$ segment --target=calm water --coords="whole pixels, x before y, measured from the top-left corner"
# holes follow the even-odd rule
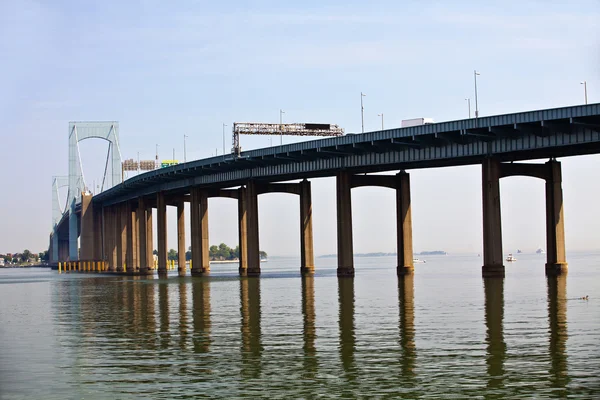
[[[297,259],[273,259],[264,265],[261,279],[239,279],[234,265],[215,265],[210,278],[178,278],[175,274],[164,280],[59,273],[42,269],[0,270],[0,399],[127,398],[256,397],[289,398],[341,397],[350,398],[552,398],[600,398],[600,254],[569,254],[569,276],[550,280],[545,279],[543,255],[519,255],[518,262],[507,265],[505,280],[482,280],[479,257],[429,256],[426,264],[417,264],[415,276],[399,280],[395,275],[395,258],[357,258],[355,280],[336,278],[335,259],[318,259],[315,278],[300,278]],[[577,298],[589,294],[588,302]]]

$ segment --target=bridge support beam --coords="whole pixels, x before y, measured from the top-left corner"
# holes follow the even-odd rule
[[[397,182],[396,193],[397,223],[397,256],[398,260],[397,271],[397,276],[409,275],[414,273],[412,230],[411,197],[410,199],[410,175],[403,171],[396,175]]]
[[[568,271],[568,265],[566,261],[563,205],[561,163],[553,160],[546,163],[548,170],[548,175],[546,181],[546,218],[547,262],[545,266],[546,275],[560,275]]]
[[[350,173],[346,171],[337,173],[336,180],[337,221],[337,252],[338,264],[337,273],[338,277],[354,277],[353,253],[352,230],[351,190],[351,177]]]
[[[200,276],[210,272],[209,245],[208,228],[208,198],[206,192],[194,186],[191,190],[190,212],[191,226],[192,267],[191,272],[192,276]]]
[[[95,237],[94,216],[94,212],[92,200],[92,195],[90,194],[82,193],[81,214],[80,244],[79,259],[87,261],[94,259],[94,247]]]
[[[186,202],[182,201],[177,204],[177,228],[178,250],[178,272],[179,276],[185,276],[186,270],[186,257],[185,234],[185,216],[184,211]]]
[[[258,276],[261,272],[260,268],[259,237],[258,199],[258,195],[255,181],[249,181],[246,186],[245,207],[246,205],[246,238],[247,248],[246,252],[247,256],[247,276]]]
[[[505,268],[503,264],[502,243],[501,218],[499,181],[500,177],[500,162],[492,158],[487,158],[483,161],[482,168],[482,188],[483,210],[483,253],[484,263],[482,267],[482,273],[483,277],[504,277],[505,273]]]
[[[301,275],[314,274],[314,258],[313,239],[312,214],[311,183],[305,179],[299,183],[300,189],[300,228],[301,250]]]
[[[158,260],[158,271],[159,275],[167,275],[167,222],[166,205],[164,192],[157,192],[157,228]]]

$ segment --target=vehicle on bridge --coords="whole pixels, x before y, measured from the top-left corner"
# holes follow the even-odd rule
[[[402,128],[409,127],[425,125],[434,123],[434,120],[431,118],[413,118],[415,119],[411,119],[403,120],[401,122],[401,126]]]

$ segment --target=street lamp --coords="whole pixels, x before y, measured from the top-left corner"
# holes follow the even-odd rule
[[[381,117],[381,127],[383,131],[384,129],[384,114],[382,113],[377,115]]]
[[[587,95],[587,83],[586,81],[583,81],[579,83],[584,85],[584,90],[585,102],[586,106],[588,104]]]
[[[184,163],[185,163],[187,159],[186,156],[186,139],[188,136],[184,134],[183,136],[184,140]]]
[[[478,106],[478,102],[477,83],[477,76],[481,74],[474,70],[474,74],[475,90],[475,118],[478,118],[479,114]]]
[[[363,99],[366,95],[361,92],[361,119],[362,133],[364,133],[364,112]]]
[[[225,156],[225,127],[227,126],[224,122],[223,124],[223,159]]]
[[[470,98],[465,98],[465,101],[469,102],[468,103],[468,114],[470,120],[471,117],[471,113],[470,102]]]
[[[283,131],[282,120],[282,116],[285,112],[284,110],[280,109],[280,130]],[[284,144],[283,143],[282,139],[283,137],[283,133],[281,133],[280,136],[280,145]]]

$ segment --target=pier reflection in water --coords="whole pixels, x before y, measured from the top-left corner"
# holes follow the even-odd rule
[[[414,386],[416,349],[415,346],[415,327],[414,322],[415,318],[414,309],[414,275],[406,275],[398,278],[398,295],[399,317],[399,328],[400,338],[399,343],[401,351],[401,357],[400,361],[401,369],[401,374],[409,387]]]
[[[240,278],[240,325],[242,338],[241,355],[242,364],[241,371],[242,378],[257,378],[261,376],[261,358],[263,349],[261,341],[261,311],[260,278],[252,277]]]
[[[302,294],[303,335],[304,376],[309,379],[314,379],[317,373],[318,361],[315,342],[316,338],[315,307],[314,276],[303,276],[301,284]]]
[[[567,304],[566,281],[567,277],[564,274],[559,276],[547,277],[548,304],[549,340],[549,350],[551,361],[550,375],[551,387],[555,388],[554,394],[564,397],[567,394],[565,389],[569,382],[567,363],[567,354],[566,350],[567,336],[567,318],[566,314]]]
[[[506,344],[504,341],[503,326],[504,312],[504,278],[483,278],[485,300],[486,350],[487,355],[486,358],[488,381],[486,394],[489,396],[498,393],[496,390],[503,387],[505,375],[504,365],[506,357]]]

